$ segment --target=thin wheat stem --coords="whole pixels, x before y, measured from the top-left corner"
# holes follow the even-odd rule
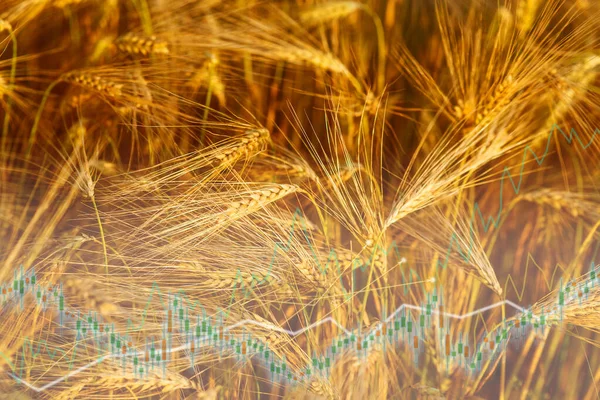
[[[132,0],[137,11],[139,15],[144,33],[149,36],[153,34],[152,20],[147,1],[145,0]]]
[[[204,146],[204,143],[206,131],[206,124],[208,117],[209,110],[212,94],[212,85],[211,83],[215,72],[214,69],[215,67],[213,63],[209,63],[208,85],[204,112],[203,117],[203,125],[200,138],[200,143],[201,147]]]
[[[371,17],[375,26],[377,36],[378,48],[378,62],[377,85],[378,91],[382,92],[385,85],[385,73],[387,52],[386,49],[385,38],[383,26],[380,17],[367,5],[361,3],[360,8],[367,14]]]
[[[28,142],[28,146],[25,155],[26,162],[30,160],[31,153],[35,140],[39,124],[45,105],[50,94],[54,87],[60,82],[61,82],[62,78],[59,78],[50,84],[44,93],[40,103],[40,105],[36,114],[32,128],[29,137]]]
[[[14,89],[14,85],[16,76],[17,58],[17,40],[12,27],[9,27],[9,32],[13,45],[13,53],[11,63],[11,71],[9,85],[9,92],[12,92]],[[12,105],[12,99],[9,97],[7,101],[7,108],[5,112],[4,124],[3,124],[2,147],[2,151],[4,151],[6,145],[5,141],[8,134],[8,128],[10,120],[11,111]]]
[[[99,228],[103,250],[104,255],[105,271],[108,278],[108,263],[107,246],[106,244],[104,231],[96,201],[95,200],[95,196],[91,196],[91,198],[94,208]]]

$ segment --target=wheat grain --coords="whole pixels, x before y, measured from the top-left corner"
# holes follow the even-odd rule
[[[213,54],[211,54],[208,60],[204,62],[204,64],[193,73],[186,85],[192,88],[193,93],[196,93],[200,88],[204,86],[219,99],[220,104],[225,104],[225,86],[218,71],[218,67],[220,63],[219,59]]]
[[[12,32],[12,25],[7,20],[0,18],[0,32],[6,31],[11,32]]]
[[[211,274],[215,276],[202,281],[212,289],[219,289],[241,287],[251,287],[259,283],[263,284],[266,283],[270,285],[273,284],[277,287],[278,281],[271,275],[267,275],[256,272],[251,273],[239,271],[235,272],[216,271]]]
[[[305,10],[301,11],[300,15],[300,19],[303,24],[309,26],[317,25],[321,23],[327,22],[343,18],[353,13],[362,7],[361,3],[353,1],[335,1],[333,2],[328,2],[315,5]]]
[[[328,400],[334,400],[338,399],[333,390],[331,386],[328,382],[320,380],[313,380],[309,386],[309,391],[319,396],[325,397]]]
[[[519,0],[516,11],[516,25],[521,35],[525,35],[530,32],[532,28],[538,12],[539,6],[543,4],[541,0]]]
[[[115,45],[119,51],[127,54],[144,56],[155,55],[162,55],[169,54],[169,48],[167,43],[159,39],[155,36],[146,37],[140,36],[130,32],[120,37],[115,40]]]
[[[439,389],[423,384],[417,384],[410,387],[420,398],[430,400],[445,400],[446,398]]]
[[[291,47],[289,48],[272,50],[271,54],[274,58],[284,60],[296,64],[312,65],[321,70],[334,72],[349,76],[350,73],[344,63],[331,54],[322,52],[314,49],[295,48]]]
[[[122,90],[123,84],[118,84],[114,82],[106,80],[98,76],[79,72],[66,74],[63,78],[65,81],[75,83],[89,89],[91,89],[99,93],[112,98],[118,98],[122,96]]]
[[[311,263],[307,260],[303,260],[300,262],[295,264],[295,268],[300,272],[302,276],[306,279],[312,284],[317,286],[321,290],[330,290],[334,293],[340,293],[337,287],[332,285],[332,281],[326,277],[325,271],[318,271],[316,267]],[[329,273],[333,273],[335,272],[332,268]]]
[[[549,206],[558,211],[565,211],[575,218],[581,217],[588,213],[594,214],[594,204],[586,204],[584,197],[575,193],[563,191],[557,191],[549,189],[542,189],[542,190],[525,193],[518,198],[527,201]]]
[[[261,150],[268,142],[270,138],[269,131],[263,128],[255,129],[250,130],[243,136],[235,146],[228,148],[219,149],[217,153],[213,156],[223,165],[230,165],[236,162],[242,158],[250,155],[254,155],[257,151]]]
[[[99,374],[94,378],[88,382],[88,385],[92,385],[100,387],[127,388],[133,391],[143,392],[160,390],[160,393],[168,393],[183,389],[194,389],[198,391],[202,391],[201,387],[194,381],[186,378],[179,374],[168,371],[167,375],[163,377],[156,372],[152,374],[144,379],[140,379],[132,374],[130,370],[124,373],[115,372],[114,374]]]
[[[232,202],[224,212],[224,216],[219,220],[222,222],[229,218],[229,219],[245,215],[262,208],[266,205],[297,191],[298,190],[297,186],[288,184],[280,184],[253,192],[243,199],[238,201]]]
[[[484,123],[497,115],[510,101],[510,96],[512,95],[511,86],[513,83],[513,77],[509,74],[495,89],[481,112],[476,113],[475,121],[477,124]]]

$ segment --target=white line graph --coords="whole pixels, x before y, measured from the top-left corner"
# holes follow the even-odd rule
[[[262,327],[269,330],[287,334],[293,337],[301,334],[309,330],[329,322],[341,329],[345,333],[349,335],[353,332],[348,330],[332,317],[327,317],[303,328],[298,330],[289,330],[269,324],[247,319],[228,326],[222,329],[227,331],[247,325],[254,325]],[[108,359],[118,359],[129,356],[126,354],[111,354],[100,357],[96,360],[76,369],[61,377],[42,386],[36,386],[22,379],[10,372],[7,375],[38,393],[50,388],[59,383],[88,369]],[[432,310],[432,314],[442,315],[452,319],[461,320],[474,316],[493,309],[507,305],[520,312],[526,312],[526,309],[509,300],[504,300],[481,308],[465,314],[460,315],[446,312],[440,312],[438,309]],[[372,327],[371,331],[375,330],[384,324],[390,322],[397,315],[405,309],[421,311],[422,307],[409,304],[403,304],[382,322]],[[167,349],[168,354],[190,349],[190,344],[185,344],[171,349]],[[209,343],[203,343],[200,347],[210,346]],[[532,314],[534,318],[538,317]]]

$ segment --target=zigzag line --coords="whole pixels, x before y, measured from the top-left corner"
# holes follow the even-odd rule
[[[271,331],[285,333],[294,337],[326,323],[331,323],[336,326],[348,336],[353,333],[332,317],[327,317],[298,330],[289,330],[253,320],[246,319],[222,328],[226,331],[230,331],[236,328],[248,325],[255,325]],[[38,393],[47,389],[107,359],[117,359],[130,357],[132,355],[120,354],[110,354],[101,356],[97,359],[59,378],[40,387],[31,384],[23,380],[18,376],[9,372],[10,376],[18,382],[22,383]],[[493,309],[507,305],[519,312],[526,313],[527,309],[509,300],[504,300],[464,314],[457,314],[441,311],[436,308],[431,309],[429,313],[457,320],[463,320]],[[399,307],[389,316],[366,332],[365,336],[371,335],[385,325],[391,322],[404,310],[414,310],[423,312],[424,307],[410,304],[404,304]],[[42,352],[42,346],[50,358],[54,359],[58,352],[64,355],[67,353],[59,349],[50,352],[47,341],[40,341],[35,352],[33,350],[33,342],[26,337],[22,351],[24,360],[28,346],[34,359]],[[190,349],[190,344],[186,343],[177,347],[168,349],[167,354]],[[597,271],[600,265],[594,266],[593,261],[589,272],[592,279],[597,275],[591,275]],[[77,343],[71,359],[70,367],[76,356]],[[540,318],[529,310],[529,318]],[[8,362],[12,370],[16,370],[15,366]],[[7,358],[1,353],[2,358]]]
[[[275,332],[285,333],[291,336],[296,336],[325,323],[330,322],[346,334],[352,333],[337,321],[330,316],[325,318],[307,326],[307,327],[294,331],[247,319],[240,321],[225,328],[228,330],[247,325],[254,325],[269,329]],[[468,318],[494,308],[507,304],[517,310],[523,310],[523,308],[509,300],[505,300],[486,307],[484,307],[466,314],[459,315],[446,312],[442,315],[459,320]],[[34,360],[41,351],[42,345],[46,350],[46,352],[51,359],[55,358],[57,351],[64,355],[67,354],[59,348],[50,353],[45,340],[38,342],[37,350],[34,351],[32,341],[26,338],[23,347],[23,358],[25,355],[25,350],[28,346]],[[405,304],[384,321],[389,322],[394,316],[405,308],[419,310],[420,308],[416,306]],[[559,268],[558,264],[553,271],[551,281],[546,283],[549,291],[553,285],[555,274]],[[525,271],[527,271],[529,266],[529,261],[535,262],[532,255],[528,253],[528,257]],[[160,289],[157,283],[153,283],[153,289],[160,293]],[[76,356],[76,347],[69,364],[71,365]],[[15,369],[10,360],[5,358],[5,360],[14,371]],[[505,292],[508,281],[512,281],[514,286],[514,280],[509,276],[505,285]],[[140,326],[132,329],[136,330],[143,329],[144,321]],[[519,301],[522,297],[519,291],[515,289]],[[152,294],[151,292],[147,305],[151,304]],[[147,306],[142,314],[145,321]],[[127,326],[131,326],[132,322],[129,318]],[[438,310],[433,310],[433,314],[439,314]],[[162,299],[158,298],[164,306]],[[179,292],[185,296],[185,293]],[[205,314],[204,309],[200,306]],[[4,355],[0,352],[0,356]]]
[[[497,227],[500,221],[504,205],[504,189],[505,177],[509,180],[516,195],[519,194],[523,180],[525,166],[528,152],[532,154],[539,167],[542,164],[549,153],[552,136],[557,129],[569,144],[573,143],[573,138],[575,138],[584,151],[588,149],[594,141],[595,137],[600,133],[600,129],[596,128],[588,143],[585,145],[573,127],[568,135],[556,124],[554,124],[548,136],[546,147],[544,153],[539,158],[530,146],[525,146],[518,177],[518,182],[516,183],[511,174],[509,168],[505,166],[500,180],[499,203],[499,208],[496,217],[490,215],[486,221],[478,202],[474,203],[469,227],[470,233],[469,241],[470,245],[466,254],[462,251],[457,235],[453,233],[451,237],[445,260],[442,262],[438,259],[438,267],[444,268],[447,267],[454,242],[458,246],[456,249],[466,262],[470,262],[471,253],[473,246],[473,237],[475,233],[474,227],[476,216],[478,216],[486,233],[491,226]]]
[[[308,326],[295,331],[288,330],[252,320],[244,320],[223,328],[227,331],[249,324],[259,326],[270,330],[288,334],[293,337],[324,324],[330,322],[338,327],[345,333],[349,335],[351,332],[344,328],[343,325],[331,317],[327,317]],[[49,388],[98,364],[107,359],[117,359],[129,357],[131,355],[115,354],[103,355],[96,360],[68,373],[63,376],[40,387],[33,385],[10,372],[8,374],[18,382],[25,385],[36,392],[40,392]],[[439,312],[439,310],[432,310],[432,314],[441,315],[453,319],[462,320],[495,308],[508,305],[521,312],[525,312],[527,310],[508,300],[504,300],[468,313],[459,315],[445,312]],[[387,318],[382,323],[388,323],[401,312],[405,309],[422,310],[422,307],[409,304],[403,304]],[[185,344],[174,348],[166,350],[169,354],[189,349],[189,344]],[[52,353],[48,350],[46,341],[44,346],[48,355],[53,359],[56,354],[56,350]],[[38,350],[34,355],[34,359],[40,352],[41,344],[38,344]],[[375,331],[381,324],[371,329],[371,332]],[[368,336],[369,332],[364,335]]]

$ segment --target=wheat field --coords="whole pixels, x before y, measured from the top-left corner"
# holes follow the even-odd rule
[[[0,8],[0,399],[600,399],[600,280],[593,271],[600,263],[600,3],[590,0],[377,0],[343,1],[300,0],[260,1],[170,0],[2,0]],[[413,319],[418,335],[386,341],[387,323],[404,304],[402,315]],[[283,377],[274,378],[265,355],[246,353],[246,343],[268,348],[277,367],[285,365]],[[215,327],[214,339],[190,340],[202,320]],[[331,350],[346,331],[359,336],[357,345]],[[526,312],[548,318],[519,329]],[[151,354],[147,349],[167,337],[169,350]],[[417,323],[432,301],[435,309],[424,328]],[[476,368],[466,359],[486,347]],[[318,365],[325,355],[335,357],[323,373]],[[575,288],[565,302],[565,287]],[[116,348],[109,333],[118,332]]]

